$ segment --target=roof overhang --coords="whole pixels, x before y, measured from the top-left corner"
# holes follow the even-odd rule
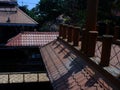
[[[28,24],[24,23],[0,23],[0,26],[26,26],[35,27],[39,25],[37,24],[30,24],[26,23]]]

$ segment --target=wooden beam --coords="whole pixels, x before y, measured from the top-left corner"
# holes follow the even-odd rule
[[[98,1],[99,0],[88,0],[87,3],[87,15],[86,20],[87,18],[86,23],[86,30],[89,31],[96,31],[96,27],[97,15]]]

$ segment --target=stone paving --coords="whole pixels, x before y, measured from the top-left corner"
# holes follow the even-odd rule
[[[49,78],[48,78],[46,73],[1,73],[0,76],[0,84],[11,83],[17,83],[30,82],[42,82],[49,81]]]

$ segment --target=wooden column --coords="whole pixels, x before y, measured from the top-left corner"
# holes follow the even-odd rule
[[[110,59],[111,49],[112,42],[113,38],[113,36],[109,35],[104,35],[103,37],[102,48],[101,59],[100,66],[105,67],[105,66],[109,66]]]
[[[88,38],[88,32],[91,31],[96,31],[96,27],[97,15],[98,1],[99,0],[87,0],[87,11],[86,24],[86,31],[85,29],[83,37],[84,41],[82,40],[83,41],[82,44],[82,50],[85,54],[88,50],[89,44],[88,45],[88,40],[89,36]]]
[[[75,27],[74,29],[73,42],[73,46],[78,46],[79,44],[80,32],[80,28],[79,27]]]
[[[96,31],[96,25],[97,15],[98,1],[99,0],[87,0],[87,15],[86,28],[87,31]]]
[[[73,40],[73,26],[70,25],[68,28],[69,29],[68,32],[68,42],[72,42]]]
[[[95,50],[97,38],[98,32],[96,31],[89,31],[89,39],[88,43],[89,43],[88,51],[87,55],[90,57],[93,57],[95,53]]]

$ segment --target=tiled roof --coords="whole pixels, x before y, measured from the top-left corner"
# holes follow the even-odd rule
[[[21,10],[17,7],[13,7],[15,8],[0,8],[0,24],[7,24],[5,25],[10,24],[38,24],[36,21],[31,18]],[[7,21],[9,17],[10,22],[7,22]]]
[[[56,39],[57,39],[58,35],[58,32],[25,32],[21,33],[11,39],[10,39],[6,45],[7,46],[43,46],[51,42]]]
[[[35,27],[38,23],[34,20],[21,10],[19,9],[17,5],[17,1],[15,0],[0,0],[0,5],[1,3],[0,8],[0,25],[5,26],[6,25],[10,25],[10,26],[14,25],[15,26],[20,25],[18,26],[22,25],[27,26],[30,25],[28,26],[33,25],[31,26],[35,25]]]
[[[2,8],[4,7],[0,8],[1,15],[0,13],[1,17],[2,15],[3,14],[7,14],[8,15],[8,12],[11,12],[11,15],[14,11],[14,14],[17,10],[17,8]],[[3,13],[3,12],[4,12],[5,13]],[[6,12],[7,12],[7,13],[6,13]]]
[[[58,40],[55,41],[45,46],[40,49],[42,57],[46,67],[48,74],[48,75],[53,86],[54,90],[114,90],[115,88],[115,86],[109,82],[109,81],[105,79],[105,77],[94,68],[91,65],[78,55],[76,55],[76,53],[64,43]]]

